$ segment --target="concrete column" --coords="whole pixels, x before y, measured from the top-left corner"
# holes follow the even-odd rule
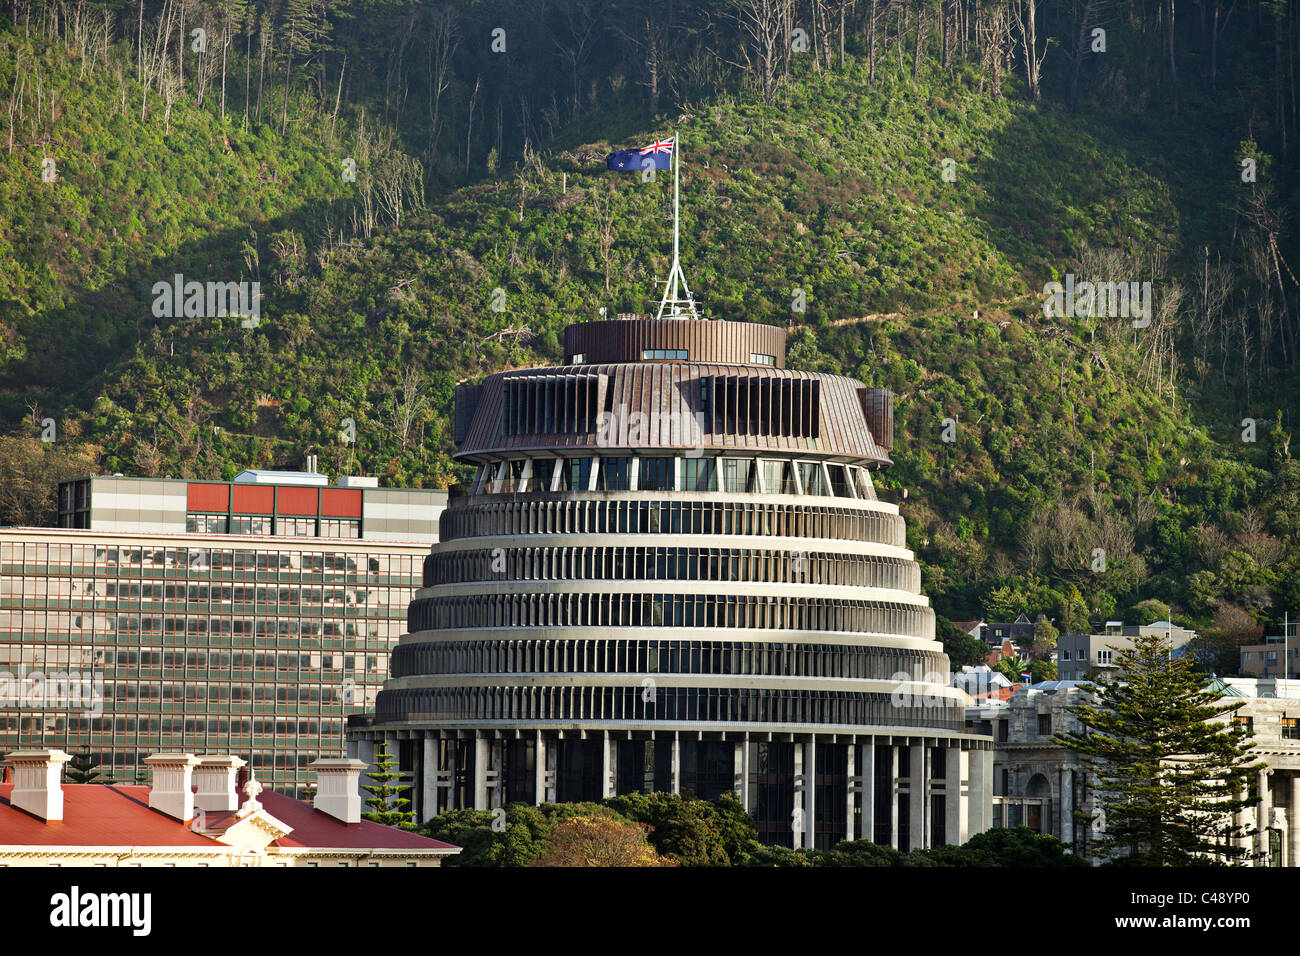
[[[743,742],[743,805],[747,811],[752,811],[754,799],[751,780],[752,766],[752,751],[751,742],[747,733]]]
[[[862,839],[874,842],[875,838],[875,751],[874,738],[869,738],[867,743],[862,746],[861,773],[862,786],[861,793],[861,801]]]
[[[1292,867],[1300,866],[1300,774],[1294,774],[1289,777],[1290,787],[1290,799],[1288,813],[1288,865]]]
[[[546,791],[547,747],[542,732],[538,729],[535,736],[534,805],[539,806],[545,801]]]
[[[804,770],[805,808],[805,847],[811,849],[815,847],[816,811],[815,803],[816,799],[816,735],[810,735],[804,745],[805,753]]]
[[[795,849],[806,847],[807,832],[809,828],[805,797],[806,783],[804,745],[796,741],[794,745],[794,802],[791,825],[794,831],[793,838],[793,845]]]
[[[964,844],[968,838],[968,791],[966,787],[968,779],[968,753],[962,750],[958,743],[945,749],[945,839],[950,844]]]
[[[1269,772],[1266,768],[1258,771],[1258,785],[1260,800],[1256,808],[1256,850],[1259,855],[1258,865],[1267,866],[1269,862],[1267,856],[1269,848],[1269,842],[1267,829],[1271,822],[1271,795],[1269,785]]]
[[[992,824],[993,756],[991,751],[981,749],[968,751],[969,772],[968,823],[968,838],[989,829]]]
[[[1248,832],[1248,811],[1243,808],[1234,812],[1234,827],[1238,828],[1235,843],[1238,850],[1249,851],[1251,844],[1251,839]],[[1238,794],[1238,800],[1245,800],[1248,796],[1248,787],[1244,782]]]
[[[602,742],[601,746],[602,756],[602,798],[607,798],[613,796],[615,792],[615,787],[612,779],[614,764],[614,758],[612,752],[612,743],[607,729],[602,734]]]
[[[1074,840],[1074,793],[1073,789],[1074,777],[1074,771],[1070,768],[1063,768],[1060,777],[1060,831],[1059,838],[1065,845],[1072,845]]]
[[[923,744],[910,744],[909,811],[909,851],[928,847],[928,829],[926,825],[927,784],[926,757],[927,747]]]
[[[421,788],[420,795],[421,821],[425,823],[437,815],[438,793],[437,789],[438,777],[436,738],[426,735],[422,740]]]
[[[680,794],[680,739],[678,735],[674,733],[672,744],[671,759],[671,792],[674,794]]]
[[[502,772],[504,757],[505,741],[498,739],[488,739],[488,761],[485,770],[485,785],[488,797],[488,807],[493,808],[502,806],[504,802],[504,782]]]
[[[485,737],[476,734],[474,741],[473,781],[473,810],[488,810],[487,775],[487,769],[489,742]]]
[[[748,809],[748,747],[746,743],[735,741],[733,749],[733,758],[734,792],[741,805]]]
[[[443,769],[447,775],[447,810],[458,810],[465,809],[460,804],[460,794],[456,785],[456,741],[459,737],[447,737],[447,764]]]
[[[544,802],[551,803],[556,802],[558,759],[558,748],[552,748],[548,745],[546,749],[546,767],[544,779]]]
[[[860,778],[856,778],[856,753],[859,746],[855,743],[850,743],[847,748],[846,781],[846,834],[845,839],[851,841],[856,839],[855,826],[855,818],[856,798],[861,786]]]
[[[899,807],[901,801],[899,774],[899,749],[897,744],[891,744],[888,749],[888,779],[886,785],[890,794],[889,807],[889,845],[895,848],[900,848],[900,830]]]

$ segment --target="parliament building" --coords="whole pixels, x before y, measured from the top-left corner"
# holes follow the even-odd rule
[[[422,820],[456,808],[488,809],[514,802],[584,801],[622,793],[664,791],[713,799],[734,792],[756,820],[764,843],[825,848],[845,839],[868,839],[905,850],[964,841],[991,825],[992,739],[966,730],[963,692],[947,685],[948,666],[897,505],[878,500],[871,472],[892,463],[893,395],[848,378],[786,369],[784,329],[746,322],[634,318],[573,324],[564,331],[565,365],[507,371],[456,389],[455,457],[478,468],[468,492],[450,499],[385,681],[371,713],[349,717],[349,753],[370,763],[383,741],[413,782],[413,806]]]

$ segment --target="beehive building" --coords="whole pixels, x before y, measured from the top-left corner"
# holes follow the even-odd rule
[[[457,459],[479,465],[469,493],[451,498],[384,684],[372,714],[349,718],[350,753],[369,761],[383,739],[413,778],[416,808],[423,820],[452,808],[583,800],[640,790],[739,795],[768,843],[827,847],[842,839],[870,839],[905,849],[962,841],[990,825],[991,739],[966,732],[961,692],[946,686],[948,667],[897,505],[877,499],[871,472],[891,463],[893,395],[845,377],[787,370],[784,329],[742,322],[638,319],[576,323],[565,332],[566,365],[501,372],[456,392]]]

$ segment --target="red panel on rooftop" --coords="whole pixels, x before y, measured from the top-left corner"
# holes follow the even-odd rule
[[[333,516],[362,518],[362,493],[360,489],[321,489],[322,497],[322,504],[321,513]]]
[[[274,502],[274,487],[267,485],[241,485],[237,484],[232,486],[234,494],[234,503],[233,512],[242,514],[272,514]]]
[[[229,492],[229,486],[224,484],[188,483],[188,510],[192,512],[228,512]]]
[[[317,515],[318,493],[319,489],[312,487],[287,487],[283,486],[278,489],[277,510],[279,514],[313,516]]]

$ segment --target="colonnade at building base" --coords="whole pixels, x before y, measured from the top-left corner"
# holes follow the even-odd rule
[[[992,826],[993,755],[989,738],[900,734],[789,733],[581,730],[457,731],[375,730],[349,737],[347,753],[373,765],[377,742],[384,738],[411,788],[412,808],[422,822],[453,809],[487,810],[509,804],[593,801],[620,794],[664,792],[712,800],[731,792],[755,819],[762,843],[827,850],[842,840],[865,840],[906,850],[961,843]]]

